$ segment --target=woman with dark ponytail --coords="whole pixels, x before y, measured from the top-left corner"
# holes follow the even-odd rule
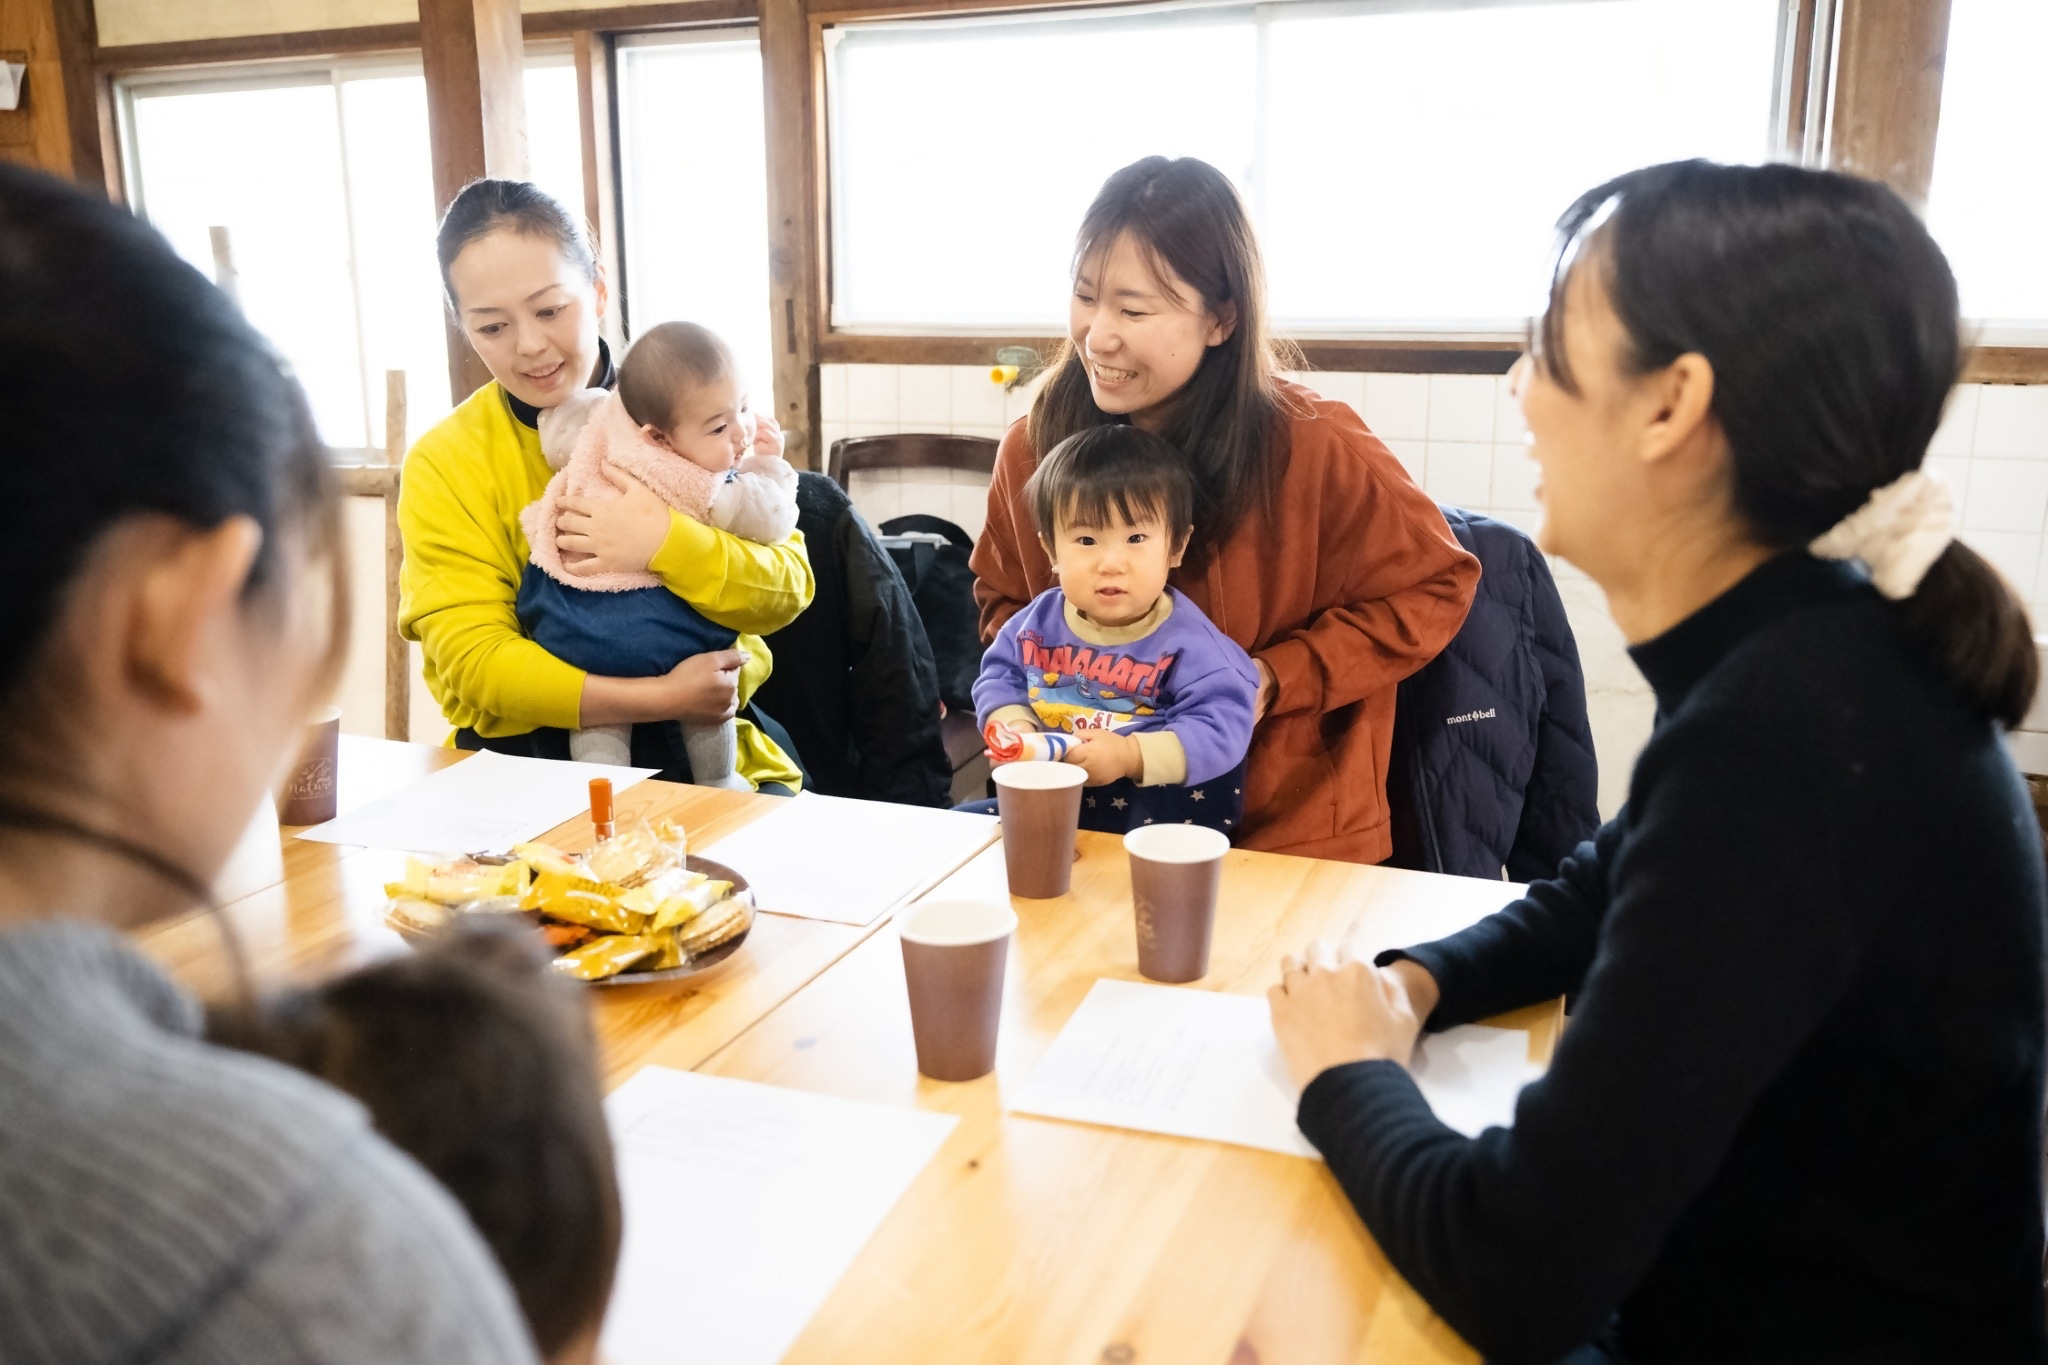
[[[125,932],[210,904],[210,885],[303,737],[306,717],[338,669],[347,614],[332,481],[300,387],[224,296],[130,213],[21,168],[0,163],[0,417],[16,477],[0,554],[0,694],[7,720],[0,728],[0,1360],[19,1365],[534,1361],[533,1349],[504,1280],[458,1206],[425,1172],[372,1131],[361,1108],[308,1076],[203,1042],[199,1005],[129,944]]]
[[[1810,170],[1685,162],[1636,171],[1589,192],[1565,214],[1549,303],[1519,377],[1545,514],[1540,542],[1599,581],[1660,706],[1623,812],[1524,898],[1464,933],[1362,962],[1323,943],[1288,961],[1271,996],[1276,1030],[1303,1092],[1299,1121],[1394,1264],[1470,1342],[1495,1361],[2043,1361],[2044,866],[2040,832],[2000,732],[2025,713],[2037,681],[2028,619],[2009,587],[1955,537],[1949,492],[1919,466],[1960,365],[1956,288],[1943,255],[1904,203],[1878,184]],[[1441,1029],[1561,995],[1575,1004],[1547,1077],[1522,1091],[1513,1126],[1468,1139],[1436,1122],[1405,1069],[1419,1029]]]

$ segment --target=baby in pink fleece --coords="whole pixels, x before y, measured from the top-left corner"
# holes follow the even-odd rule
[[[562,497],[617,494],[605,467],[633,476],[682,514],[755,542],[778,543],[791,533],[797,521],[795,472],[782,457],[783,439],[774,420],[748,410],[731,353],[714,333],[694,324],[670,321],[648,329],[622,358],[616,392],[585,389],[540,415],[542,450],[556,473],[541,498],[521,513],[531,557],[516,603],[520,622],[529,635],[566,663],[608,676],[657,676],[695,654],[731,647],[737,633],[708,620],[649,572],[575,575],[563,561],[553,531]],[[736,770],[736,726],[730,720],[719,726],[682,727],[694,783],[746,790],[752,787]],[[591,727],[571,734],[571,755],[584,762],[629,763],[631,725]]]

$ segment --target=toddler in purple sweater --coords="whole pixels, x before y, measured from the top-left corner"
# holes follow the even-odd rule
[[[1052,755],[1088,770],[1082,827],[1116,833],[1153,823],[1195,823],[1233,834],[1242,818],[1244,763],[1254,724],[1259,677],[1250,656],[1166,581],[1184,554],[1193,528],[1193,486],[1183,455],[1166,441],[1133,426],[1092,427],[1048,452],[1023,492],[1060,585],[1038,596],[1004,625],[986,654],[973,692],[978,717],[995,761]]]

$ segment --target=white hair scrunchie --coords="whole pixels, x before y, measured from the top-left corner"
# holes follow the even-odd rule
[[[1872,493],[1861,507],[1811,543],[1809,549],[1815,555],[1833,560],[1859,560],[1867,567],[1873,585],[1888,599],[1899,600],[1912,596],[1930,567],[1954,539],[1954,501],[1948,486],[1934,474],[1916,469]]]

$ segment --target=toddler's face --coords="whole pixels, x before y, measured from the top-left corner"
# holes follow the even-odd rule
[[[1175,535],[1158,513],[1147,513],[1135,521],[1125,519],[1111,508],[1110,525],[1102,526],[1063,520],[1048,551],[1065,598],[1095,625],[1113,628],[1136,622],[1149,612],[1165,590],[1170,572],[1182,562],[1186,537]]]
[[[746,395],[740,390],[736,376],[728,375],[689,387],[676,406],[674,422],[666,431],[650,426],[643,429],[649,438],[714,474],[722,474],[734,467],[752,444],[756,423]]]

